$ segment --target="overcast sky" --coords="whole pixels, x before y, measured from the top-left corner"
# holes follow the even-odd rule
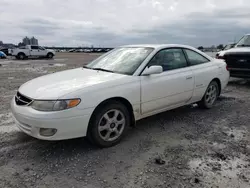
[[[239,39],[244,33],[250,33],[250,0],[0,0],[0,38],[3,42],[19,43],[24,36],[34,36],[39,39],[40,45],[45,45],[50,46],[54,45],[75,46],[89,45],[100,46],[114,46],[126,44],[145,43],[180,43],[195,46],[203,45],[208,46],[215,44],[233,42],[234,38]]]

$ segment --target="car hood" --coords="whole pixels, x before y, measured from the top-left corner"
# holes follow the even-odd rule
[[[116,81],[113,85],[116,83],[118,84],[117,80],[131,76],[119,74],[93,70],[89,69],[81,68],[76,68],[78,69],[73,69],[65,71],[55,73],[39,77],[29,81],[25,83],[19,88],[19,92],[24,95],[33,99],[57,99],[65,95],[88,87],[92,87],[99,84],[104,84],[104,83]]]
[[[227,49],[229,50],[220,51],[219,54],[221,56],[225,55],[226,53],[235,52],[250,52],[250,47],[234,47],[236,48]]]

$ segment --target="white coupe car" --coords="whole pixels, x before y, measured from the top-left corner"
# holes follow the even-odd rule
[[[36,78],[22,85],[11,102],[11,107],[17,126],[25,133],[39,139],[50,140],[60,140],[86,136],[97,145],[101,147],[108,147],[118,143],[125,135],[129,127],[138,120],[158,113],[185,105],[196,103],[200,106],[206,108],[211,108],[224,87],[228,84],[229,74],[225,61],[215,59],[196,49],[189,46],[183,45],[167,44],[169,45],[132,45],[119,47],[114,49],[98,58],[84,67],[55,73]]]

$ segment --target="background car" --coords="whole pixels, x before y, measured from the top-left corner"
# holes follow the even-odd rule
[[[238,41],[234,47],[226,50],[221,51],[215,58],[222,59],[227,63],[228,68],[230,72],[230,76],[234,77],[243,78],[250,78],[250,34],[246,34]]]
[[[4,52],[0,51],[0,58],[2,59],[6,59],[7,57],[7,56]]]
[[[55,51],[50,49],[45,49],[44,47],[35,45],[26,45],[26,46],[18,48],[12,50],[12,54],[10,55],[17,57],[15,58],[23,60],[27,58],[42,57],[46,57],[50,59],[54,57],[55,55]]]
[[[0,49],[0,51],[1,51],[7,55],[5,56],[9,56],[11,54],[9,53],[11,49],[5,48],[4,48]]]

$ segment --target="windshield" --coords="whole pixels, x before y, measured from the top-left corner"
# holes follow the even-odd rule
[[[132,75],[146,58],[154,49],[153,48],[139,47],[120,47],[122,48],[117,48],[102,56],[85,66],[83,67],[87,68],[99,70],[112,72],[130,75]]]
[[[246,46],[250,46],[250,35],[245,35],[247,36],[242,37],[237,44],[237,46],[244,46],[242,47]]]
[[[230,44],[226,45],[223,49],[223,50],[227,50],[233,48],[235,44]]]

